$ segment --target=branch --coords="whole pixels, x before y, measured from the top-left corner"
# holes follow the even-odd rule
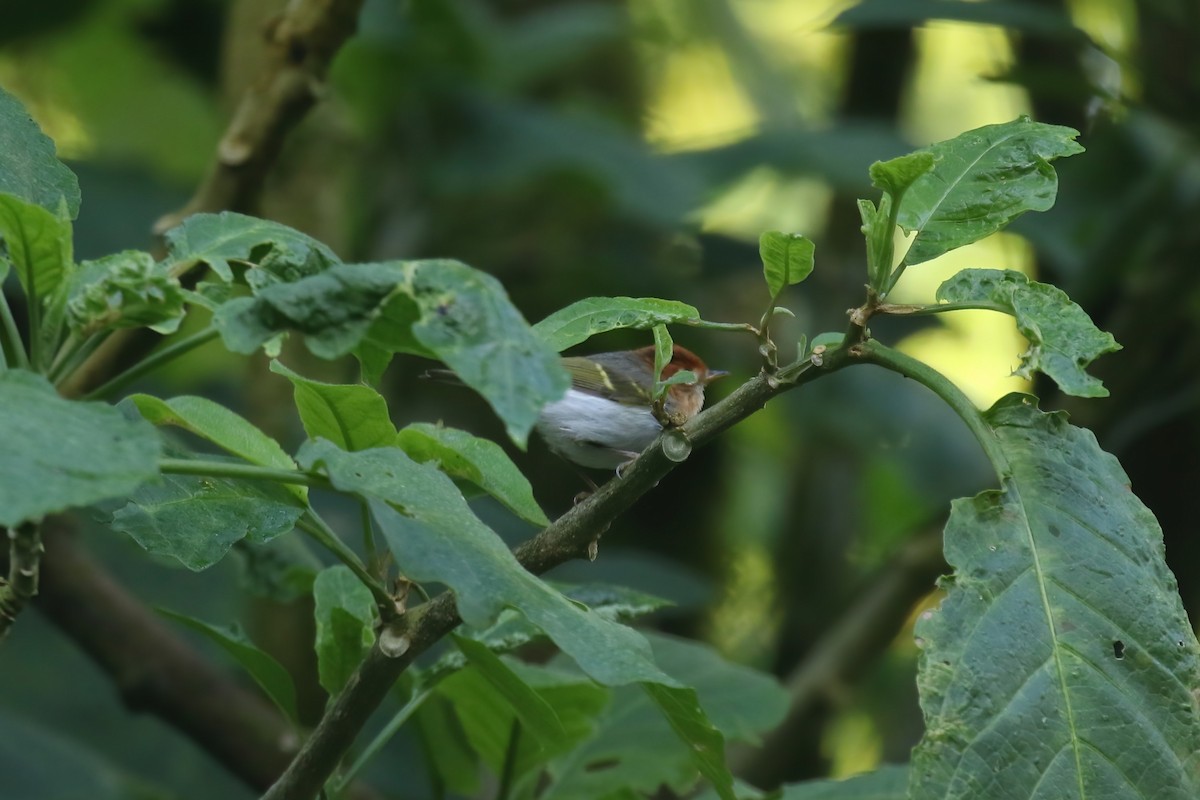
[[[610,525],[677,465],[663,452],[668,439],[684,436],[695,448],[703,445],[764,406],[773,397],[854,363],[858,356],[852,349],[846,348],[827,354],[819,368],[808,361],[793,365],[772,376],[761,374],[739,387],[733,394],[677,429],[669,430],[622,472],[622,477],[610,480],[586,501],[571,509],[546,529],[514,550],[515,557],[529,571],[537,575],[571,559],[586,557],[589,547]],[[446,592],[415,609],[383,633],[277,783],[263,796],[263,800],[294,800],[315,797],[400,674],[422,653],[460,623],[452,593]]]
[[[339,49],[354,32],[363,0],[291,0],[265,31],[267,58],[262,74],[246,91],[218,145],[215,161],[190,201],[181,209],[161,217],[155,225],[155,233],[162,234],[193,213],[228,211],[254,211],[268,172],[273,166],[286,139],[321,95],[330,65]],[[116,333],[63,384],[64,396],[80,396],[91,392],[116,373],[118,362],[138,361],[157,345],[162,337],[144,328]]]
[[[788,715],[759,748],[741,747],[730,752],[731,769],[740,777],[757,786],[773,786],[793,776],[783,772],[793,760],[795,741],[813,722],[813,715],[820,703],[834,698],[886,650],[906,621],[914,603],[929,592],[946,567],[942,552],[942,536],[939,528],[929,530],[909,540],[893,558],[865,583],[869,588],[839,617],[786,679],[790,700]]]
[[[254,787],[266,787],[284,770],[294,753],[298,739],[283,717],[257,693],[246,690],[212,665],[97,565],[74,541],[74,523],[66,516],[51,516],[43,524],[46,555],[42,568],[42,590],[35,605],[109,674],[127,707],[135,711],[150,711],[184,732],[235,774]]]

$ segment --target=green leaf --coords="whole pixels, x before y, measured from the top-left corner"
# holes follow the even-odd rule
[[[533,326],[533,331],[554,350],[560,352],[597,334],[623,328],[650,329],[657,325],[699,320],[700,315],[697,309],[681,302],[651,298],[609,297],[591,297],[576,302],[552,314]]]
[[[259,290],[256,297],[238,297],[224,304],[214,313],[214,321],[227,347],[233,352],[249,354],[285,331],[293,330],[305,334],[308,349],[320,358],[333,359],[351,352],[361,341],[385,302],[394,294],[403,290],[404,270],[397,264],[369,264],[365,265],[337,265],[317,274],[302,278],[294,282],[270,284]]]
[[[670,385],[662,380],[663,371],[673,358],[673,340],[665,325],[660,324],[653,327],[653,334],[655,351],[653,376],[654,382],[653,400],[657,403],[663,398]],[[692,381],[696,379],[693,374]]]
[[[154,430],[142,421],[129,421],[116,409],[104,403],[69,401],[60,397],[46,378],[17,368],[0,373],[0,486],[0,526],[12,526],[59,511],[125,495],[157,476],[162,443]]]
[[[71,331],[84,336],[103,330],[137,327],[149,327],[160,333],[172,333],[178,328],[184,312],[184,296],[178,280],[148,254],[140,251],[124,251],[97,260],[83,262],[67,283],[66,319]]]
[[[213,319],[227,346],[235,352],[249,353],[288,329],[303,332],[309,349],[321,358],[335,358],[356,350],[370,336],[364,364],[369,378],[376,379],[383,370],[385,353],[404,350],[412,339],[420,345],[419,353],[440,358],[468,385],[483,395],[504,422],[512,439],[522,446],[544,405],[565,395],[570,382],[555,353],[533,334],[496,279],[455,261],[435,260],[337,266],[297,281],[266,286],[255,297],[234,299],[217,310]],[[377,325],[385,308],[394,308],[393,297],[402,294],[412,298],[419,313],[408,332],[396,327],[404,313]],[[399,340],[382,340],[388,329],[399,335]]]
[[[502,660],[485,645],[469,638],[454,635],[453,640],[465,657],[478,672],[509,704],[526,731],[532,734],[543,747],[552,748],[566,735],[566,731],[552,706],[527,684]]]
[[[36,297],[38,302],[44,304],[57,290],[73,269],[72,230],[69,220],[38,206],[11,195],[0,193],[0,235],[7,249],[9,259],[27,296]]]
[[[909,187],[899,208],[898,222],[906,232],[916,234],[903,260],[906,265],[917,264],[980,239],[1007,226],[1016,217],[1028,211],[1044,211],[1053,206],[1057,191],[1057,175],[1049,162],[1084,151],[1074,140],[1079,132],[1067,127],[1032,122],[1027,116],[1011,122],[981,127],[925,149],[935,157],[935,165]]]
[[[135,394],[126,398],[122,403],[132,403],[146,420],[157,426],[172,424],[208,440],[229,452],[259,466],[290,470],[295,469],[295,463],[275,440],[265,434],[251,423],[227,408],[206,398],[195,396],[182,396],[167,400],[143,394]],[[303,499],[307,497],[306,487],[290,485],[286,489]]]
[[[759,240],[759,252],[763,265],[764,277],[772,297],[778,297],[786,286],[798,284],[807,278],[813,270],[815,245],[811,240],[801,234],[788,234],[776,231],[768,231],[761,234]]]
[[[295,687],[291,675],[276,659],[256,646],[237,624],[231,627],[217,626],[165,608],[157,608],[159,613],[205,636],[225,650],[245,670],[294,724],[298,724]]]
[[[541,739],[530,736],[523,727],[518,730],[512,774],[515,778],[513,796],[526,796],[541,779],[542,767],[548,761],[568,752],[593,732],[596,718],[606,707],[610,692],[576,673],[504,659],[500,664],[532,692],[538,702],[545,705],[559,725],[560,731],[556,737]],[[472,667],[455,674],[440,683],[437,690],[439,695],[451,701],[469,744],[497,775],[503,770],[515,725],[519,719],[511,702],[476,668]]]
[[[369,589],[344,565],[335,565],[319,572],[313,586],[316,627],[316,648],[320,685],[332,696],[338,694],[364,658],[375,640],[375,602]]]
[[[919,178],[933,168],[936,160],[931,152],[919,151],[884,162],[876,161],[869,168],[869,174],[874,186],[890,194],[898,202],[910,186]]]
[[[696,781],[693,749],[671,734],[671,725],[655,710],[655,696],[629,687],[615,690],[609,710],[601,717],[595,737],[550,766],[553,779],[544,796],[546,800],[583,800],[605,796],[622,789],[653,793],[662,784],[677,793],[686,793]],[[695,687],[695,694],[715,725],[731,738],[751,742],[778,723],[787,710],[787,694],[772,677],[728,662],[707,646],[663,635],[648,634],[658,664],[677,680]],[[663,698],[670,705],[675,698]]]
[[[80,194],[77,177],[57,158],[54,142],[44,134],[16,98],[0,88],[0,193],[10,195],[37,206],[55,215],[73,219],[77,216],[80,204]]]
[[[286,377],[294,385],[294,398],[304,429],[310,438],[326,438],[344,450],[359,450],[392,444],[396,438],[396,430],[390,418],[386,400],[375,390],[363,385],[331,384],[304,378],[274,359],[270,365],[271,371]]]
[[[412,328],[417,340],[451,368],[464,383],[482,394],[505,424],[510,438],[522,448],[544,405],[563,398],[571,382],[555,351],[546,345],[530,328],[496,279],[456,261],[435,260],[406,263],[411,275],[411,291],[423,315]]]
[[[922,648],[918,680],[927,733],[914,753],[910,798],[978,798],[985,787],[1002,786],[1009,797],[1184,800],[1200,796],[1200,720],[1192,690],[1200,684],[1200,650],[1163,555],[1162,532],[1150,511],[1138,501],[1116,459],[1100,450],[1091,432],[1069,426],[1063,413],[1041,413],[1030,396],[1012,394],[983,414],[1007,463],[1001,489],[954,502],[945,533],[946,557],[955,572],[942,605],[919,620],[916,633]]]
[[[254,290],[279,282],[292,282],[302,277],[318,273],[341,261],[326,245],[294,229],[279,223],[231,212],[223,212],[216,214],[194,214],[166,233],[169,262],[199,261],[208,264],[218,276],[227,281],[234,279],[230,261],[248,262],[261,268],[247,272],[247,281]]]
[[[871,288],[881,295],[886,294],[888,278],[891,274],[894,260],[894,238],[895,224],[891,216],[894,204],[891,194],[885,194],[880,200],[878,207],[869,200],[859,199],[858,206],[862,223],[861,229],[866,239],[869,281]]]
[[[292,530],[305,508],[304,504],[284,486],[267,482],[238,481],[219,478],[169,474],[161,476],[161,481],[141,485],[129,495],[129,501],[113,513],[109,526],[132,537],[139,545],[152,554],[174,558],[193,571],[206,569],[220,560],[233,544],[244,539],[256,543],[263,543]]]
[[[442,785],[438,786],[459,795],[472,796],[477,793],[480,783],[479,764],[456,718],[448,700],[435,694],[427,699],[417,710],[415,717],[424,752],[431,769]]]
[[[497,499],[514,513],[535,525],[546,526],[549,521],[535,499],[529,482],[498,444],[463,431],[425,423],[414,423],[401,430],[394,438],[394,443],[414,460],[421,463],[434,462],[444,472],[453,477],[470,482]]]
[[[405,294],[395,294],[385,301],[379,314],[371,323],[361,341],[353,351],[361,366],[363,380],[373,386],[377,385],[395,353],[405,353],[430,358],[436,358],[435,354],[419,342],[413,332],[413,326],[420,318],[421,312],[413,298]]]
[[[1015,317],[1019,331],[1028,341],[1029,347],[1021,356],[1021,364],[1014,374],[1028,379],[1034,371],[1040,371],[1052,378],[1068,394],[1085,397],[1103,397],[1109,394],[1099,380],[1085,373],[1085,367],[1102,354],[1122,349],[1111,334],[1099,330],[1081,307],[1076,304],[1061,290],[1051,285],[1030,281],[1024,274],[1010,270],[968,269],[958,273],[942,284],[937,291],[937,299],[942,302],[995,304],[996,308]]]

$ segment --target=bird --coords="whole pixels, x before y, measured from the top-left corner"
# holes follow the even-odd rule
[[[638,349],[565,357],[561,362],[573,381],[564,398],[545,405],[534,427],[553,453],[574,464],[587,468],[619,471],[650,445],[663,429],[653,411],[655,346],[646,346]],[[714,380],[727,375],[726,371],[709,369],[701,357],[675,343],[670,362],[664,366],[660,379],[665,380],[683,369],[695,374],[694,382],[669,385],[663,408],[666,417],[680,425],[693,417],[703,408],[705,387]]]

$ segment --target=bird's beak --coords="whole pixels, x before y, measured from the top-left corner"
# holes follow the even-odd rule
[[[715,380],[729,375],[730,373],[724,370],[708,370],[704,383],[707,384]]]

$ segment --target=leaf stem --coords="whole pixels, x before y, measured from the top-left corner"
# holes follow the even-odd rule
[[[371,570],[377,570],[381,573],[385,572],[380,567],[376,548],[373,528],[368,504],[365,499],[360,499],[360,509],[364,552],[366,556],[366,563]],[[381,580],[385,579],[386,575],[378,575]]]
[[[955,411],[973,433],[999,477],[1003,480],[1011,473],[1011,468],[992,427],[987,424],[978,408],[944,375],[921,361],[871,340],[853,346],[851,355],[862,361],[884,367],[916,381],[927,387]]]
[[[349,548],[318,514],[310,508],[306,514],[297,523],[297,528],[303,531],[328,550],[340,561],[352,571],[371,592],[385,624],[396,617],[396,605],[394,600],[384,587],[366,568],[355,552]]]
[[[750,323],[730,323],[716,322],[699,319],[688,319],[672,323],[692,327],[713,330],[733,331],[750,333],[756,336],[759,336],[759,329]]]
[[[16,367],[28,369],[30,365],[20,332],[17,326],[6,296],[0,291],[0,351],[1,360],[6,367]]]
[[[335,780],[335,794],[340,793],[413,715],[433,691],[433,686],[416,690],[412,696],[363,750],[349,767]]]
[[[159,471],[168,474],[196,475],[237,479],[265,480],[279,483],[326,487],[328,484],[325,478],[296,470],[277,469],[248,464],[192,459],[182,459],[164,458],[159,461]]]
[[[109,398],[114,394],[141,377],[215,339],[219,334],[215,327],[210,325],[204,329],[158,350],[85,395],[84,399],[92,400]]]
[[[874,309],[874,313],[908,316],[921,316],[963,310],[988,310],[1002,313],[1011,314],[1011,309],[1006,308],[999,304],[985,301],[976,302],[917,304],[913,305],[880,303]]]
[[[58,386],[65,380],[105,342],[111,332],[107,331],[100,333],[94,334],[83,341],[77,343],[70,339],[58,355],[47,372],[47,377]]]

